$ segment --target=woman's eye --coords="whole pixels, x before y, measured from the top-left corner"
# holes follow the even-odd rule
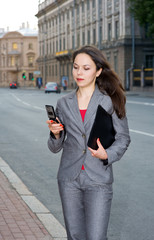
[[[85,68],[84,70],[89,70],[89,68]]]
[[[77,67],[75,66],[72,67],[75,69],[77,69]]]

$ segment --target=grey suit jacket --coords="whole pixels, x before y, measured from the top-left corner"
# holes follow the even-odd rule
[[[128,127],[127,118],[121,119],[118,118],[115,112],[113,112],[113,107],[112,102],[110,97],[101,93],[96,84],[95,90],[92,96],[90,101],[85,115],[84,122],[82,120],[78,106],[77,98],[76,94],[76,90],[64,96],[57,101],[56,113],[59,118],[64,125],[65,126],[66,134],[63,131],[60,139],[55,139],[50,135],[48,142],[48,146],[50,150],[54,153],[56,153],[63,149],[58,174],[58,179],[69,181],[73,180],[80,174],[82,163],[85,167],[85,170],[91,179],[99,183],[112,183],[113,181],[112,163],[116,162],[122,157],[126,150],[130,142],[129,130]],[[102,160],[91,156],[91,154],[87,147],[87,143],[89,136],[94,120],[97,108],[99,104],[109,113],[112,114],[113,124],[116,134],[114,143],[107,149],[106,149],[108,157],[108,165],[104,167]]]

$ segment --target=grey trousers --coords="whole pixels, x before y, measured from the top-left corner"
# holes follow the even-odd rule
[[[112,184],[103,184],[97,183],[90,179],[84,170],[82,170],[78,178],[71,182],[62,181],[58,181],[60,195],[62,203],[64,217],[67,234],[68,240],[107,240],[107,231],[109,220],[112,198],[113,193],[112,190]]]

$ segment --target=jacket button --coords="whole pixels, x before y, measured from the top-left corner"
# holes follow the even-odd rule
[[[84,150],[83,148],[83,154],[87,153],[86,152],[85,148]]]
[[[82,134],[82,137],[85,138],[85,134]]]

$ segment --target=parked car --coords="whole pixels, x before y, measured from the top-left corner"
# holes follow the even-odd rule
[[[11,82],[9,85],[11,89],[16,88],[17,88],[17,83],[15,82]]]
[[[48,82],[45,86],[45,93],[56,92],[56,93],[60,93],[61,92],[61,88],[60,88],[59,84],[58,84],[55,82]]]

